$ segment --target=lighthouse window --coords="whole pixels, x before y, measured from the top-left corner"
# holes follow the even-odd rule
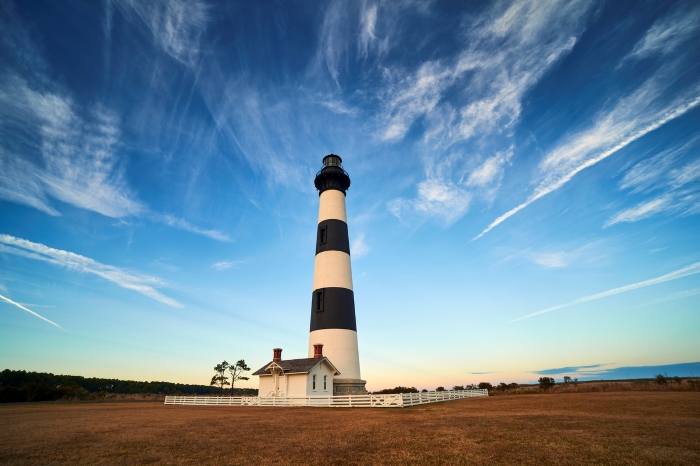
[[[312,377],[312,388],[315,392],[316,388],[316,374],[313,374]]]
[[[323,290],[317,290],[315,294],[316,308],[316,312],[320,312],[324,310],[324,294]]]
[[[319,227],[319,244],[326,244],[327,240],[327,226],[322,226],[324,227]]]
[[[327,391],[327,377],[328,376],[324,375],[323,380],[323,387],[324,391]]]

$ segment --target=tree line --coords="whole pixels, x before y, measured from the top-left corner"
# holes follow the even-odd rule
[[[177,383],[156,381],[136,381],[107,378],[93,378],[70,375],[57,375],[50,373],[19,371],[5,369],[0,374],[0,403],[35,401],[50,401],[71,398],[82,398],[90,394],[151,394],[174,395],[210,395],[217,394],[219,388],[206,385]],[[239,395],[254,396],[258,394],[256,389],[236,389],[235,393]]]

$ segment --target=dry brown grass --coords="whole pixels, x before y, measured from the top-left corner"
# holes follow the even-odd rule
[[[212,407],[166,406],[154,403],[37,404],[0,406],[0,464],[431,464],[700,464],[700,392],[613,392],[565,394],[554,396],[504,396],[462,400],[405,409],[379,409]]]

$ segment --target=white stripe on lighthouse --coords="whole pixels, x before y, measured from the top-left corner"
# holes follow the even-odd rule
[[[350,256],[343,251],[323,251],[315,256],[314,277],[312,291],[323,288],[334,287],[345,288],[353,291],[351,265]]]
[[[318,219],[318,223],[330,219],[334,219],[341,220],[347,223],[345,199],[345,194],[341,191],[330,189],[320,193],[320,202]]]
[[[324,329],[310,332],[309,343],[308,357],[313,357],[314,351],[313,345],[319,343],[324,344],[323,351],[325,356],[338,368],[341,373],[337,378],[346,379],[361,379],[357,335],[356,331],[344,329]]]

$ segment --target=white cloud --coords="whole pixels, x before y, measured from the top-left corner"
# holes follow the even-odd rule
[[[154,220],[179,229],[193,233],[205,236],[218,241],[227,242],[233,241],[229,236],[217,230],[209,229],[205,229],[195,226],[183,219],[166,214],[150,214],[150,218]]]
[[[368,246],[365,242],[365,234],[360,234],[351,242],[350,249],[352,257],[356,259],[364,256],[368,254],[370,250]]]
[[[700,190],[696,187],[690,190],[671,190],[653,198],[641,202],[632,207],[623,210],[615,215],[603,225],[607,227],[620,223],[630,223],[645,219],[660,214],[676,214],[684,216],[693,215],[700,213]]]
[[[497,218],[474,239],[479,238],[510,217],[535,201],[560,188],[570,181],[575,175],[609,157],[646,134],[683,115],[700,104],[700,86],[696,85],[681,92],[676,98],[668,99],[665,93],[673,82],[668,79],[668,72],[673,70],[662,69],[632,93],[617,101],[612,109],[600,113],[591,127],[570,136],[548,153],[540,164],[541,181],[535,190],[526,201]]]
[[[663,18],[657,20],[647,32],[642,39],[637,42],[632,51],[625,59],[641,59],[655,55],[665,55],[674,51],[681,45],[691,38],[697,31],[700,26],[700,9],[693,10],[679,9]]]
[[[221,261],[213,263],[211,267],[215,270],[220,271],[232,268],[238,268],[245,264],[248,261],[241,260],[236,261]]]
[[[411,208],[414,214],[442,218],[451,224],[466,212],[471,200],[476,197],[492,200],[513,154],[513,147],[495,151],[474,167],[465,182],[459,177],[477,157],[461,160],[464,166],[442,176],[435,176],[431,171],[433,165],[440,165],[454,157],[435,149],[478,137],[483,141],[493,136],[508,137],[510,129],[519,120],[525,96],[560,59],[571,51],[583,29],[585,20],[593,3],[587,0],[541,2],[532,0],[520,0],[507,4],[500,1],[466,27],[466,47],[453,59],[443,59],[424,62],[412,73],[395,70],[387,70],[388,88],[382,98],[386,106],[378,119],[380,128],[376,136],[385,141],[395,141],[404,138],[411,126],[425,116],[424,142],[436,145],[426,159],[426,179],[418,184],[418,196],[415,200],[396,199],[389,203],[389,210],[397,216],[405,216]]]
[[[605,223],[604,227],[608,227],[618,223],[633,222],[647,218],[653,215],[666,210],[673,206],[673,198],[669,195],[664,195],[637,205],[621,212]]]
[[[418,197],[412,200],[400,199],[395,199],[389,202],[387,206],[390,212],[400,218],[404,218],[408,215],[415,215],[435,217],[441,219],[447,224],[451,224],[462,216],[467,210],[471,201],[471,195],[464,189],[447,180],[435,178],[430,178],[419,183],[418,188]]]
[[[496,152],[495,155],[488,158],[475,169],[470,174],[466,181],[465,186],[477,189],[486,197],[493,195],[500,186],[501,181],[504,175],[506,165],[510,164],[510,160],[515,152],[512,146],[506,150]]]
[[[661,276],[656,278],[613,289],[600,293],[577,299],[568,303],[556,306],[521,317],[508,322],[511,323],[554,311],[574,305],[599,299],[621,293],[674,280],[695,274],[700,273],[700,261],[691,265],[670,273]]]
[[[124,179],[124,166],[121,159],[120,120],[114,113],[100,105],[86,111],[77,108],[72,99],[61,92],[34,88],[25,79],[10,73],[0,78],[0,135],[6,136],[0,142],[0,198],[32,207],[56,217],[61,213],[49,203],[49,198],[54,198],[71,205],[109,217],[120,218],[129,216],[148,217],[155,221],[221,241],[231,241],[228,236],[216,230],[203,229],[173,216],[153,213],[131,192]]]
[[[634,193],[649,191],[658,187],[659,181],[663,179],[668,173],[674,162],[679,154],[680,150],[666,150],[646,160],[639,162],[626,172],[619,184],[619,188],[623,190],[629,190]]]
[[[683,186],[700,180],[700,157],[694,161],[680,168],[672,170],[669,175],[671,187],[678,188]]]
[[[618,223],[633,222],[663,213],[674,213],[682,215],[690,215],[698,213],[697,207],[700,202],[700,187],[696,182],[700,177],[700,158],[679,166],[677,161],[689,153],[697,152],[696,146],[698,139],[694,138],[690,141],[677,147],[664,151],[647,160],[639,162],[626,172],[619,185],[621,190],[627,190],[632,194],[658,191],[653,196],[641,202],[618,213],[605,223],[604,228]]]
[[[360,32],[358,40],[358,48],[360,56],[364,57],[368,56],[371,44],[377,40],[376,31],[377,16],[378,4],[367,4],[366,2],[361,6],[360,23]]]
[[[194,66],[198,60],[200,51],[200,40],[208,21],[208,7],[204,2],[193,0],[153,0],[145,2],[137,0],[111,0],[113,4],[118,8],[127,20],[133,24],[138,20],[149,29],[157,46],[168,55],[186,65]]]
[[[47,322],[55,326],[64,330],[61,326],[50,320],[29,309],[21,304],[14,301],[4,296],[0,295],[0,299],[21,309]]]
[[[570,258],[568,254],[562,251],[558,252],[548,253],[541,253],[533,256],[533,261],[539,265],[549,268],[562,268],[568,266]]]
[[[399,82],[392,86],[389,98],[386,104],[386,109],[380,120],[388,122],[383,127],[379,136],[381,140],[395,140],[403,138],[411,125],[417,118],[432,111],[441,99],[446,87],[452,80],[451,70],[443,68],[438,62],[427,62],[422,64],[413,76],[405,77]]]
[[[385,98],[386,108],[380,119],[384,124],[378,135],[383,140],[395,140],[403,138],[410,127],[418,118],[433,113],[450,88],[460,89],[466,100],[458,104],[457,118],[448,120],[449,126],[427,130],[431,137],[445,137],[452,142],[503,131],[516,122],[520,115],[524,96],[560,58],[570,52],[583,29],[583,22],[593,2],[586,0],[541,2],[533,0],[520,0],[507,5],[501,1],[468,27],[466,42],[468,46],[456,59],[425,62],[412,74],[392,73],[388,75],[392,82]],[[449,107],[446,102],[440,109]]]
[[[8,139],[2,148],[4,169],[0,176],[0,195],[6,199],[28,205],[52,215],[59,215],[58,211],[48,204],[47,197],[51,196],[64,202],[114,218],[130,215],[140,215],[145,207],[133,197],[123,181],[123,170],[117,156],[119,130],[119,122],[113,114],[99,106],[92,109],[89,120],[79,116],[71,99],[56,92],[32,89],[25,80],[16,76],[5,76],[0,87],[0,126],[3,133],[12,134],[24,143],[23,147],[12,147]],[[32,162],[28,155],[39,153],[41,163]]]
[[[700,288],[695,288],[691,289],[669,294],[662,298],[657,299],[645,304],[639,307],[649,306],[656,304],[673,300],[681,299],[698,295],[700,294]]]
[[[562,268],[567,267],[573,264],[589,264],[597,261],[605,257],[606,253],[600,250],[604,241],[594,241],[575,248],[553,249],[534,251],[530,248],[514,253],[508,255],[497,263],[509,261],[514,259],[523,258],[545,268]]]
[[[86,257],[68,251],[51,248],[44,245],[0,233],[0,252],[7,253],[54,264],[72,270],[95,275],[116,284],[121,287],[135,291],[167,305],[175,307],[184,307],[179,302],[160,293],[154,288],[166,286],[165,282],[159,278],[145,275],[135,274],[113,266],[103,264]]]

